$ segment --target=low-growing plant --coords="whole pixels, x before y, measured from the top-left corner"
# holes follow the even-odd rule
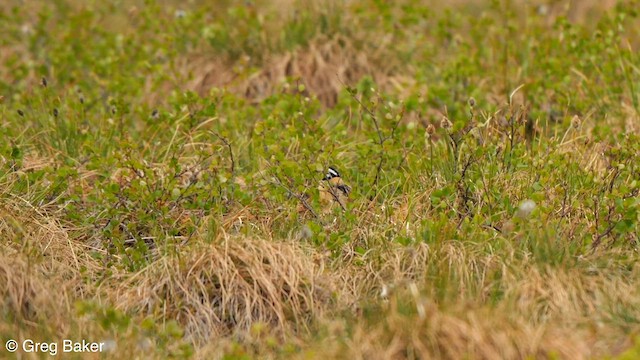
[[[450,4],[425,1],[320,1],[191,2],[161,1],[94,3],[63,1],[0,4],[0,240],[0,334],[4,338],[30,337],[49,342],[67,337],[107,341],[105,357],[254,358],[273,357],[418,358],[633,357],[640,313],[637,260],[639,209],[640,155],[636,1],[594,2],[461,1]],[[336,196],[325,177],[330,167],[339,171],[344,198]]]

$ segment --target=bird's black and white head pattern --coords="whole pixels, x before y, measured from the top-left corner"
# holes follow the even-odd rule
[[[329,167],[327,173],[323,179],[324,180],[330,180],[334,178],[340,178],[341,176],[339,172],[334,168],[333,167]]]

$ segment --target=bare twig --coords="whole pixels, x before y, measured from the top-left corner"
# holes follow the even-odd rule
[[[607,217],[606,218],[606,222],[610,225],[601,233],[596,235],[594,240],[592,244],[592,251],[594,251],[600,244],[603,238],[610,236],[615,227],[618,223],[618,221],[613,221],[612,217],[613,217],[614,210],[615,206],[611,205],[608,209]],[[596,229],[597,232],[597,226]]]
[[[340,202],[339,196],[336,192],[336,188],[328,184],[327,187],[328,190],[334,200],[335,201],[339,204],[343,211],[346,211],[346,209],[342,202],[341,200]]]
[[[287,191],[289,195],[294,197],[309,211],[310,211],[313,216],[319,220],[321,220],[320,216],[316,212],[313,208],[308,202],[303,194],[299,194],[293,191],[280,180],[280,178],[274,175],[273,178],[276,179],[269,182],[280,187]]]
[[[227,147],[229,152],[231,164],[230,167],[231,178],[235,177],[234,176],[235,170],[235,163],[232,146],[228,140],[228,139],[213,131],[211,131],[211,133],[220,139]]]
[[[356,97],[354,93],[352,91],[348,90],[349,93],[356,102],[371,116],[375,128],[379,138],[379,143],[382,144],[386,140],[383,136],[378,122],[377,117],[373,111],[365,105],[364,105],[360,99]],[[339,76],[338,75],[338,80],[344,87],[348,88],[348,86],[341,80]]]

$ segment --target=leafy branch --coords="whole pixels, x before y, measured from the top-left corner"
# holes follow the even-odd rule
[[[403,106],[399,118],[393,123],[390,134],[387,136],[384,135],[377,116],[374,110],[364,104],[360,98],[358,98],[356,90],[348,86],[338,77],[338,79],[342,85],[346,88],[353,100],[357,102],[360,106],[371,118],[377,135],[377,143],[380,149],[380,152],[374,179],[372,183],[372,187],[377,187],[382,169],[385,159],[385,155],[384,146],[385,142],[393,138],[400,122],[404,115],[405,109]]]

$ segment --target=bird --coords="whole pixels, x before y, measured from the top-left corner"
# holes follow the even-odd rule
[[[340,206],[344,212],[346,209],[346,203],[352,188],[345,184],[338,170],[334,167],[329,167],[327,173],[319,184],[318,189],[320,197],[320,201],[323,207],[324,212],[329,212],[336,204]]]
[[[321,215],[326,215],[332,211],[337,205],[345,212],[347,200],[351,191],[351,187],[345,184],[340,174],[335,167],[329,167],[327,172],[320,182],[317,187],[319,202],[322,208]],[[310,194],[305,192],[298,197],[300,201],[297,207],[297,212],[301,214],[312,213],[318,218],[319,214],[315,212],[310,202],[312,198]]]

